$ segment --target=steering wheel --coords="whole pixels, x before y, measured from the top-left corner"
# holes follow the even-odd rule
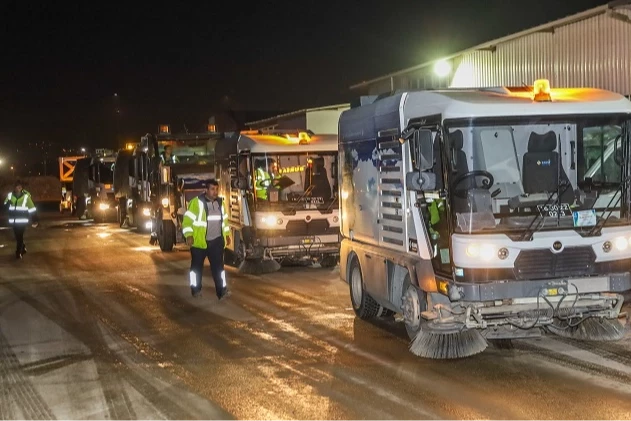
[[[491,188],[494,183],[494,179],[493,175],[489,172],[484,170],[475,170],[464,173],[457,177],[453,182],[453,186],[454,194],[460,197],[466,197],[466,190],[458,190],[457,188],[464,180],[479,177],[486,177],[482,182],[481,188],[488,190]]]

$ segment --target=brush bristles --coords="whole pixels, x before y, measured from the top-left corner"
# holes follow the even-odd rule
[[[254,260],[244,260],[239,266],[238,270],[241,274],[262,275],[260,274],[272,273],[278,271],[281,267],[279,263],[274,260],[252,261]]]
[[[421,329],[411,343],[409,348],[412,353],[423,358],[436,359],[450,359],[465,358],[483,352],[488,346],[486,339],[481,335],[479,331],[468,329],[456,332],[434,332]]]
[[[559,336],[578,340],[591,341],[614,341],[622,339],[626,330],[625,326],[616,319],[595,318],[588,318],[581,322],[577,326],[567,327],[566,322],[556,320],[553,324],[547,327],[553,333]]]

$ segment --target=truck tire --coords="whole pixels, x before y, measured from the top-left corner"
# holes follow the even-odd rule
[[[124,226],[126,217],[126,207],[125,209],[126,202],[123,198],[119,198],[117,213],[117,217],[119,225],[122,228]]]
[[[160,231],[158,235],[158,240],[161,251],[165,252],[169,252],[173,250],[175,242],[175,227],[172,221],[168,220],[166,221],[162,221],[162,226]]]
[[[363,277],[359,261],[357,257],[352,257],[349,273],[349,285],[352,307],[358,317],[363,320],[368,320],[374,318],[379,314],[380,306],[365,290],[363,286]]]
[[[402,308],[405,328],[409,338],[413,340],[422,328],[423,320],[421,313],[427,309],[427,302],[425,293],[413,285],[412,285],[409,274],[404,279],[403,287]]]

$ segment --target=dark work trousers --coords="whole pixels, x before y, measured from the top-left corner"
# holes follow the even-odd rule
[[[189,276],[191,289],[193,293],[197,293],[201,291],[202,287],[202,273],[206,257],[210,262],[211,271],[215,285],[217,297],[221,298],[227,289],[224,267],[224,242],[223,235],[217,238],[208,242],[206,249],[191,247],[191,266]]]
[[[24,239],[24,234],[26,229],[26,225],[22,224],[18,225],[17,224],[13,226],[13,229],[16,242],[16,254],[21,254],[23,253],[25,248]]]

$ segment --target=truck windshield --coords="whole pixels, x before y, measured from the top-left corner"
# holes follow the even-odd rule
[[[113,171],[111,162],[99,162],[98,165],[93,165],[90,171],[89,179],[97,183],[104,184],[113,184]]]
[[[532,118],[513,121],[489,119],[446,123],[448,135],[447,150],[451,168],[447,178],[451,196],[455,232],[463,233],[486,232],[504,232],[511,233],[532,230],[561,229],[587,229],[603,222],[612,209],[612,214],[606,221],[606,226],[628,224],[625,215],[621,215],[620,186],[622,178],[621,164],[622,150],[627,147],[628,135],[621,130],[630,117],[617,115],[602,115],[595,117],[573,116],[553,118]]]
[[[158,145],[159,153],[162,154],[167,146],[171,146],[172,153],[177,159],[177,163],[183,164],[184,163],[198,163],[201,161],[207,161],[214,156],[215,140],[205,139],[200,139],[196,140],[159,140]]]
[[[257,210],[272,210],[285,211],[311,209],[327,210],[334,208],[337,201],[337,152],[306,152],[297,154],[280,153],[270,154],[252,154],[253,179]]]

